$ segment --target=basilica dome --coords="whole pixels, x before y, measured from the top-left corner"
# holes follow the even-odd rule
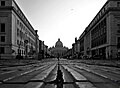
[[[63,47],[63,44],[60,40],[59,38],[55,45],[55,47]]]
[[[57,39],[59,40],[55,43],[55,47],[50,48],[50,51],[53,56],[57,57],[61,57],[67,52],[68,48],[64,47],[63,48],[63,44],[60,40],[60,38]]]

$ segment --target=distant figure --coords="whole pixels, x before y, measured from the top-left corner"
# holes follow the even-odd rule
[[[57,57],[57,58],[59,62],[59,57]]]

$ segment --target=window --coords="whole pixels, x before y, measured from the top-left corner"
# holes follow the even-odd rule
[[[120,49],[120,37],[118,37],[117,40],[117,48]]]
[[[21,50],[20,48],[19,53],[21,56]]]
[[[19,20],[17,20],[17,25],[19,25]]]
[[[117,38],[117,43],[120,44],[120,37]]]
[[[0,54],[4,54],[5,52],[5,48],[4,47],[0,47]]]
[[[17,40],[17,45],[19,45],[19,40]]]
[[[5,1],[1,1],[1,6],[5,6]]]
[[[22,47],[24,45],[22,41],[21,44]]]
[[[24,54],[25,56],[25,52],[24,50]]]
[[[1,23],[1,32],[5,32],[5,23]]]
[[[18,27],[17,30],[17,36],[19,36],[19,32],[20,32]]]
[[[19,55],[19,49],[17,50],[18,52]]]
[[[23,35],[22,37],[22,31],[20,29],[20,37],[22,40]]]
[[[117,2],[117,7],[120,7],[120,2]]]
[[[120,30],[120,24],[117,24],[118,30]]]
[[[1,42],[5,42],[5,36],[1,36]]]
[[[24,51],[22,49],[22,55],[24,55]]]

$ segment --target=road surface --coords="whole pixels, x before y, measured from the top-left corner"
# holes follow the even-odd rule
[[[120,88],[120,68],[104,66],[92,65],[84,64],[77,61],[72,61],[64,59],[60,59],[60,61],[57,61],[57,59],[47,60],[46,61],[34,64],[22,66],[12,67],[5,67],[0,69],[0,88]]]

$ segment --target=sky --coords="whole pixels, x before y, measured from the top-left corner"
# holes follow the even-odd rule
[[[59,37],[63,44],[63,45],[69,48],[71,48],[73,43],[75,42],[75,37],[79,38],[79,37],[85,29],[88,26],[95,16],[103,6],[107,0],[16,0],[17,3],[35,30],[38,30],[39,39],[45,42],[45,44],[49,47],[55,46],[55,42],[56,43]]]

